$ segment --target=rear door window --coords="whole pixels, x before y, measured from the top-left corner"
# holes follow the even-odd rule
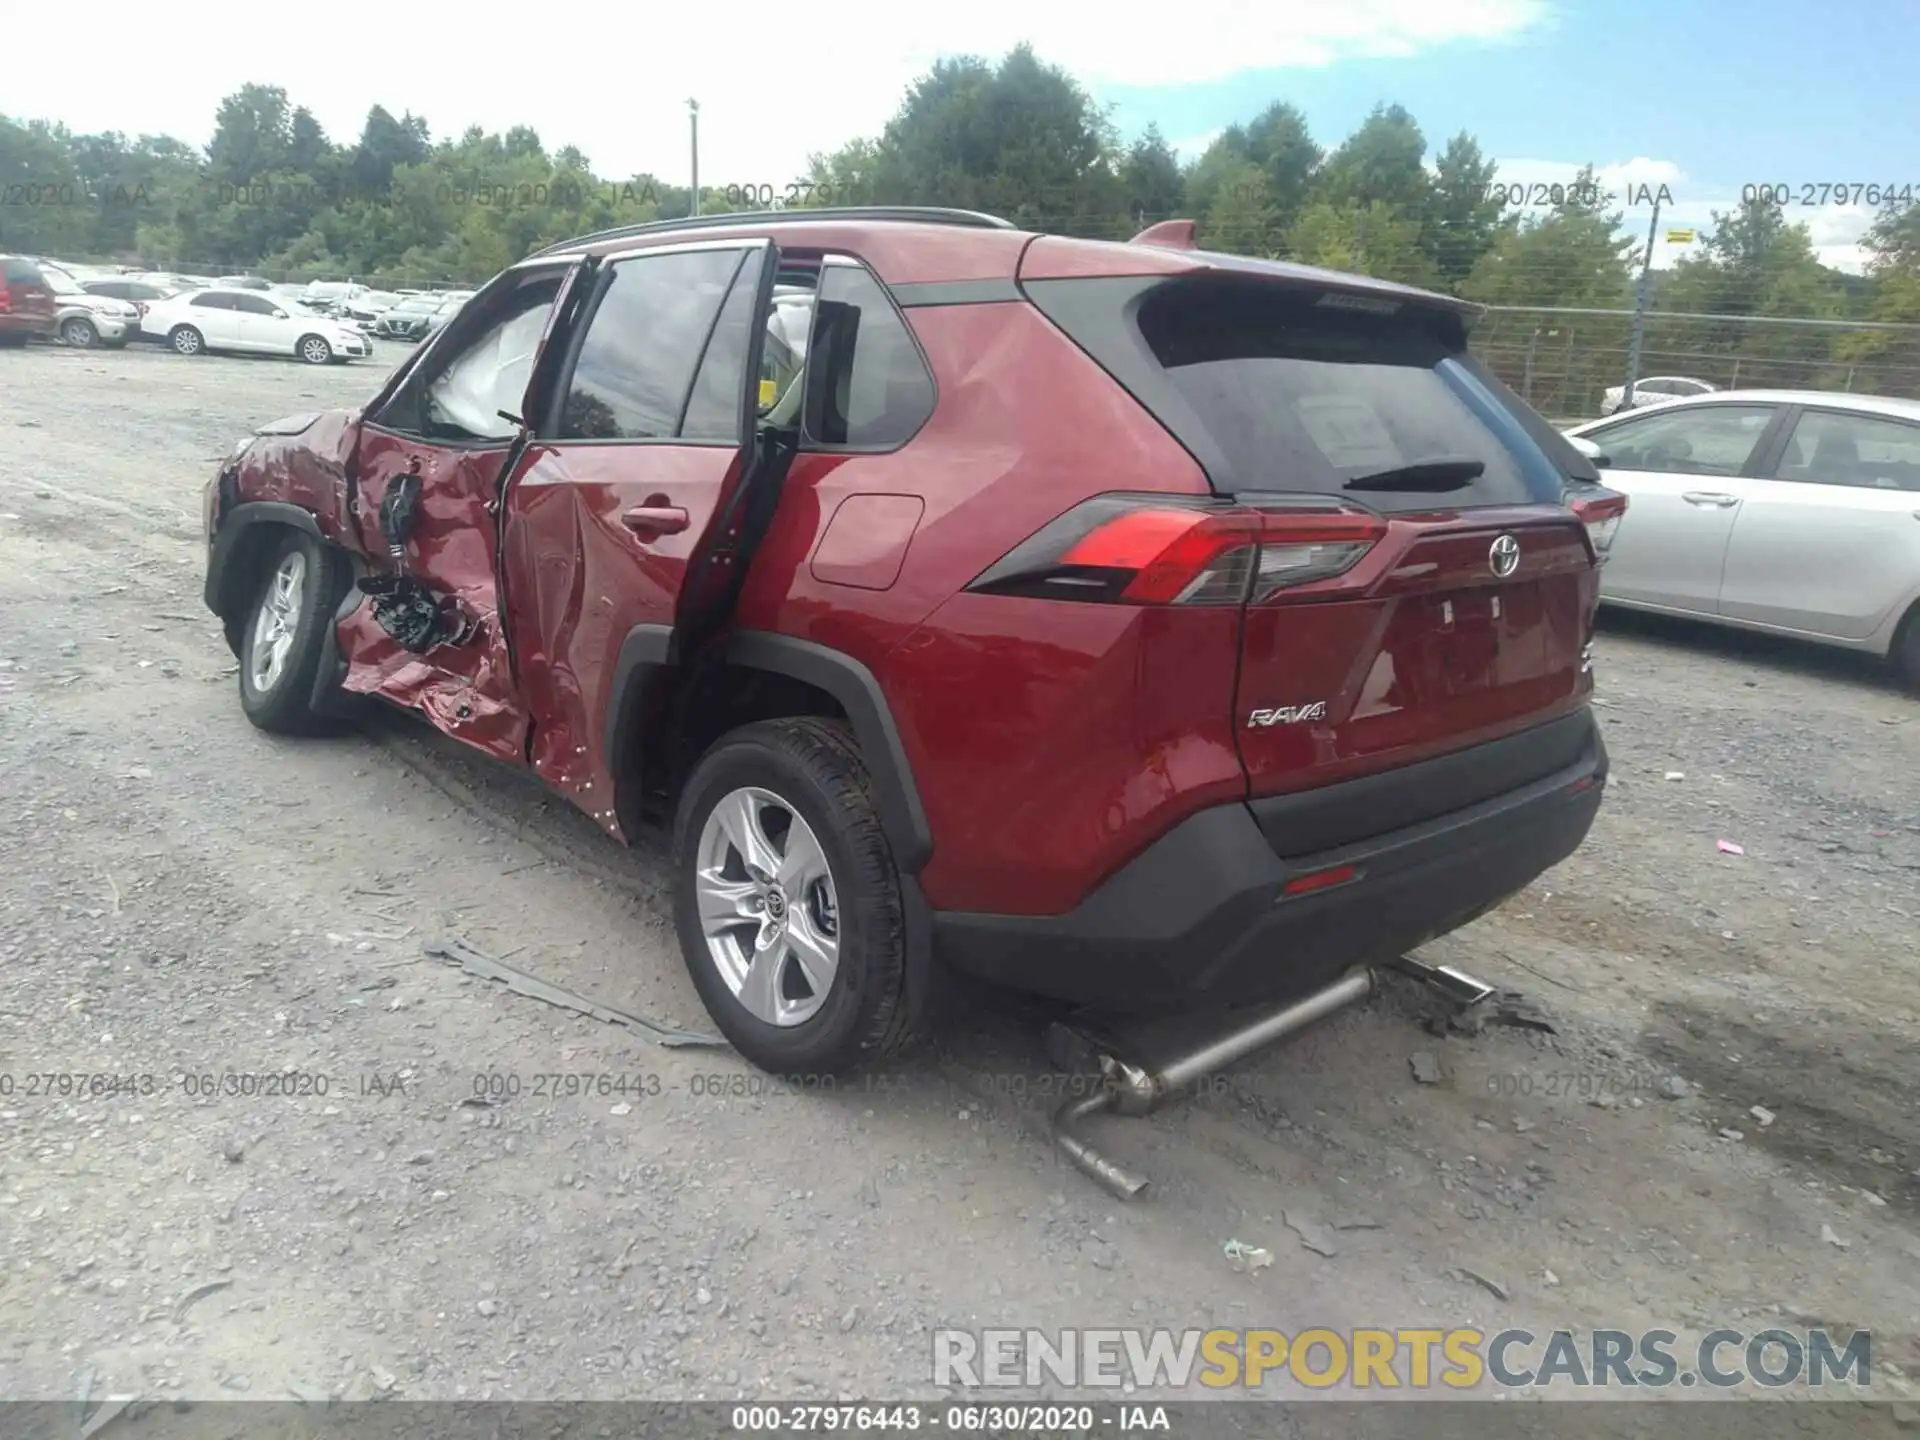
[[[678,437],[693,394],[693,384],[726,297],[748,252],[737,247],[636,256],[613,264],[581,342],[561,407],[558,438],[577,440],[668,440]],[[711,422],[711,412],[702,411],[703,426]]]
[[[1780,480],[1920,492],[1920,426],[1887,418],[1811,410],[1800,414],[1775,473]]]

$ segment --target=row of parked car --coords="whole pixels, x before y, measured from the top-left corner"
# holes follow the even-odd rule
[[[120,347],[137,341],[165,345],[184,355],[212,352],[291,354],[316,365],[371,355],[370,335],[419,343],[445,325],[471,297],[471,291],[377,291],[352,282],[315,282],[304,286],[284,285],[246,274],[210,277],[163,272],[86,270],[33,256],[0,255],[0,345],[47,339],[77,348]]]

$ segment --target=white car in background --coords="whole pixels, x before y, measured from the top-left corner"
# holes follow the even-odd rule
[[[132,336],[138,333],[140,312],[137,306],[125,300],[89,292],[72,273],[43,259],[37,263],[56,304],[55,336],[63,344],[73,348],[124,347]]]
[[[310,364],[324,364],[369,356],[372,347],[353,325],[310,311],[284,297],[252,291],[214,288],[192,292],[151,304],[140,322],[143,333],[162,340],[178,354],[191,356],[211,352],[226,352],[292,355]]]
[[[1920,402],[1824,392],[1724,391],[1573,427],[1566,433],[1602,470],[1602,483],[1631,497],[1600,575],[1602,603],[1697,618],[1872,653],[1893,660],[1911,686],[1920,690]]]
[[[1689,377],[1655,376],[1636,380],[1631,409],[1666,403],[1677,398],[1691,398],[1716,392],[1718,387],[1708,382]],[[1625,385],[1608,387],[1604,392],[1600,412],[1602,416],[1610,416],[1622,410],[1625,397]]]

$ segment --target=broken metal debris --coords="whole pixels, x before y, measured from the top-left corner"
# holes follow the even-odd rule
[[[1284,1003],[1233,1010],[1178,1013],[1109,1030],[1096,1024],[1087,1029],[1088,1019],[1060,1027],[1081,1033],[1049,1036],[1049,1054],[1070,1058],[1077,1053],[1095,1055],[1100,1086],[1086,1096],[1070,1096],[1054,1114],[1052,1130],[1057,1145],[1079,1169],[1121,1199],[1131,1199],[1147,1186],[1145,1179],[1106,1159],[1073,1130],[1077,1123],[1104,1110],[1132,1116],[1146,1115],[1205,1076],[1219,1072],[1257,1050],[1374,993],[1373,972],[1364,966],[1303,997]]]
[[[1296,1211],[1290,1209],[1282,1212],[1285,1224],[1297,1234],[1303,1247],[1328,1258],[1337,1256],[1337,1246],[1317,1224]]]
[[[717,1035],[685,1030],[621,1011],[546,981],[481,952],[455,936],[428,942],[423,946],[426,955],[452,963],[477,978],[498,981],[515,993],[631,1030],[657,1043],[672,1048],[700,1046],[725,1047],[726,1041]]]
[[[1431,1018],[1426,1023],[1427,1032],[1438,1035],[1455,1034],[1477,1037],[1489,1024],[1535,1030],[1550,1034],[1558,1033],[1555,1022],[1538,1006],[1517,990],[1490,991],[1480,1000],[1445,1016]]]
[[[198,1301],[233,1285],[232,1279],[222,1279],[201,1284],[188,1291],[175,1306],[174,1317],[176,1322],[184,1321],[187,1311]]]
[[[1460,1279],[1478,1284],[1503,1301],[1510,1299],[1510,1293],[1507,1287],[1497,1280],[1465,1267],[1456,1267],[1455,1274]]]
[[[1418,1051],[1409,1056],[1409,1064],[1413,1078],[1417,1083],[1430,1085],[1439,1083],[1442,1077],[1442,1072],[1438,1062],[1431,1052]]]

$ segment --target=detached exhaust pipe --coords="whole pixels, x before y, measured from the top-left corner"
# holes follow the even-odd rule
[[[1051,1129],[1056,1143],[1078,1169],[1120,1199],[1132,1199],[1148,1186],[1148,1181],[1103,1156],[1075,1130],[1079,1123],[1102,1112],[1133,1116],[1147,1115],[1199,1080],[1374,993],[1375,979],[1370,968],[1362,968],[1299,1000],[1251,1012],[1251,1017],[1223,1034],[1173,1041],[1174,1052],[1154,1058],[1152,1036],[1137,1046],[1113,1036],[1083,1032],[1064,1024],[1055,1025],[1048,1037],[1057,1057],[1076,1054],[1096,1061],[1102,1086],[1091,1095],[1074,1097],[1056,1111]],[[1136,1060],[1123,1058],[1131,1050]]]

